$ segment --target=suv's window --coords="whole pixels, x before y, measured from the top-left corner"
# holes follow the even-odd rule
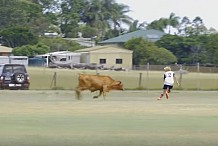
[[[15,66],[9,65],[5,65],[3,72],[4,73],[21,73],[19,72],[23,73],[27,72],[26,71],[24,66],[20,65],[13,65]]]
[[[12,66],[5,66],[3,72],[4,73],[12,73]]]
[[[15,73],[18,72],[20,72],[25,73],[26,71],[24,67],[25,66],[13,66],[13,69]]]

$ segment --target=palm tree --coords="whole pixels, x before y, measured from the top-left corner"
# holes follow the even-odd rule
[[[145,22],[141,23],[140,24],[138,20],[134,20],[133,23],[132,22],[129,28],[129,32],[131,32],[141,29],[146,29],[146,27],[147,23]]]
[[[168,30],[169,35],[171,32],[171,27],[175,28],[179,25],[179,21],[180,17],[176,16],[175,13],[172,12],[167,20]]]
[[[132,19],[125,13],[129,12],[129,7],[125,5],[116,3],[114,0],[89,0],[91,1],[86,1],[88,2],[84,9],[84,12],[82,17],[82,21],[88,25],[94,27],[99,30],[99,35],[100,33],[102,37],[107,31],[109,31],[113,30],[114,32],[118,32],[117,34],[121,33],[120,32],[122,23],[129,24],[130,24]]]
[[[113,26],[111,27],[115,30],[120,30],[122,26],[122,24],[125,24],[129,26],[132,22],[133,19],[127,15],[126,14],[126,13],[130,12],[129,7],[127,5],[115,3],[111,3],[111,6],[109,7],[107,7],[106,11],[108,11],[110,15],[109,20],[109,24],[110,22]]]
[[[168,20],[165,18],[160,18],[159,20],[155,20],[151,22],[151,23],[147,25],[147,29],[154,29],[159,30],[163,32],[165,31],[163,30],[167,27],[168,23],[167,24]]]
[[[109,27],[107,20],[107,12],[104,11],[104,6],[103,8],[102,0],[90,0],[92,1],[87,1],[85,6],[84,9],[83,13],[81,17],[82,22],[83,22],[88,25],[94,28],[96,28],[99,37],[103,36],[105,33],[105,32]]]

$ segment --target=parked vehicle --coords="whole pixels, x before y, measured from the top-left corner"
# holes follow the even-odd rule
[[[1,64],[0,67],[0,89],[19,89],[28,90],[30,85],[29,78],[29,76],[26,69],[25,65],[19,64]]]

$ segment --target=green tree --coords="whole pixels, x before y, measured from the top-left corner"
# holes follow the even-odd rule
[[[113,25],[113,29],[116,30],[121,29],[121,25],[124,24],[128,25],[129,26],[132,22],[133,19],[127,15],[125,14],[129,12],[130,12],[129,7],[127,5],[115,3],[112,3],[110,7],[110,4],[109,7],[105,7],[107,8],[106,10],[110,12],[110,19],[108,20],[112,21]]]
[[[206,53],[204,53],[205,56],[204,57],[205,61],[204,59],[204,63],[217,64],[218,64],[218,34],[210,34],[212,35],[208,35],[200,36],[200,39],[203,45],[202,46],[204,49],[205,47]],[[201,59],[203,58],[202,56]]]
[[[147,29],[154,29],[159,30],[163,32],[164,32],[164,30],[168,24],[168,23],[167,19],[163,18],[158,19],[160,20],[155,20],[151,22],[151,23],[147,25]]]
[[[146,29],[146,24],[148,23],[145,22],[141,23],[140,24],[138,20],[134,20],[130,25],[129,28],[129,32],[138,31],[136,30],[142,29]]]
[[[101,0],[90,0],[92,1],[87,1],[85,7],[84,6],[84,11],[82,17],[82,22],[83,22],[87,25],[96,29],[95,31],[97,32],[97,36],[100,38],[104,36],[107,30],[109,30],[110,27],[109,27],[106,16],[108,12],[103,11],[103,1]]]
[[[177,62],[177,58],[176,57],[173,53],[168,50],[164,48],[159,48],[155,46],[156,47],[151,47],[149,50],[149,56],[147,60],[147,62],[151,63],[152,64],[162,64],[166,65],[168,64],[175,63]]]
[[[190,30],[190,34],[193,35],[195,35],[206,34],[207,30],[207,29],[204,24],[203,21],[204,20],[199,17],[197,17],[193,20],[192,25],[192,29]]]
[[[44,45],[49,46],[49,50],[50,52],[61,51],[74,51],[82,48],[84,47],[82,47],[77,43],[74,41],[66,40],[62,38],[58,37],[57,38],[53,38],[41,37],[39,41],[39,43]]]
[[[175,13],[171,13],[169,17],[170,18],[160,18],[159,20],[155,20],[151,22],[151,23],[147,25],[147,29],[154,29],[159,30],[164,32],[164,30],[168,28],[168,34],[172,33],[171,32],[171,27],[176,28],[177,28],[178,24],[179,26],[179,21],[180,17],[176,16]]]
[[[178,59],[178,63],[190,63],[190,61],[191,61],[189,56],[190,56],[191,51],[190,49],[193,44],[193,40],[188,39],[188,38],[175,35],[166,35],[161,38],[161,39],[156,42],[156,44],[158,47],[162,47],[167,49],[173,53]]]
[[[125,5],[116,3],[114,0],[90,0],[89,2],[88,0],[84,8],[84,12],[82,18],[82,22],[92,27],[96,28],[98,35],[99,38],[105,38],[105,35],[110,36],[112,35],[113,37],[117,36],[121,34],[123,30],[121,29],[122,24],[131,24],[129,23],[133,20],[127,15],[125,14],[129,12],[129,7]]]
[[[12,52],[14,55],[19,56],[24,56],[33,57],[40,54],[44,54],[49,52],[49,47],[45,45],[39,44],[35,45],[26,45],[19,47],[14,48]]]
[[[176,28],[177,28],[178,24],[179,26],[179,21],[180,17],[176,16],[175,13],[172,12],[169,17],[170,18],[166,19],[168,28],[168,34],[171,34],[171,27]]]
[[[208,57],[208,51],[205,46],[207,45],[203,45],[208,43],[206,43],[208,39],[206,35],[198,36],[188,36],[186,37],[174,35],[166,35],[161,38],[161,39],[154,43],[159,47],[163,47],[167,49],[173,53],[178,59],[178,63],[186,63],[190,64],[200,62],[198,63],[203,63],[207,62]]]
[[[59,2],[60,4],[60,0],[29,0],[36,4],[40,5],[42,8],[44,13],[45,12],[49,12],[50,13],[51,12],[52,13],[57,11],[60,7]]]
[[[130,50],[133,50],[133,64],[136,65],[140,65],[146,62],[147,62],[147,54],[144,52],[146,52],[145,48],[146,44],[145,40],[141,38],[134,38],[136,39],[132,39],[125,43],[124,46],[126,48]]]
[[[38,34],[42,34],[43,32],[47,27],[49,22],[47,20],[44,16],[42,12],[43,11],[42,7],[38,4],[34,3],[30,0],[24,0],[20,1],[16,0],[11,0],[6,2],[2,2],[5,0],[0,0],[0,29],[12,27],[17,27],[19,26],[26,27],[30,28],[33,32]]]
[[[0,33],[0,37],[1,35],[7,42],[4,43],[8,45],[8,46],[13,48],[16,47],[29,44],[32,45],[37,43],[38,41],[38,36],[37,36],[33,33],[31,32],[29,28],[25,27],[9,27],[11,28],[7,28],[3,29]]]
[[[185,16],[185,18],[184,16],[179,24],[178,29],[178,35],[184,36],[188,36],[188,27],[192,26],[191,25],[191,22],[188,17]]]
[[[86,38],[90,38],[94,37],[98,35],[98,33],[95,28],[92,27],[88,25],[84,25],[86,26],[81,26],[80,29],[82,33],[82,36]]]
[[[73,30],[78,28],[80,26],[78,25],[81,19],[81,13],[82,15],[84,10],[85,4],[85,0],[62,0],[60,6],[60,14],[58,15],[60,23],[60,28],[62,33],[65,34],[66,37],[70,37],[78,35],[77,34],[77,33],[72,34]],[[71,36],[70,34],[71,32]]]
[[[130,50],[133,50],[133,64],[136,65],[143,65],[149,62],[149,63],[156,64],[168,64],[177,62],[177,60],[175,56],[169,51],[163,48],[159,48],[152,42],[147,41],[142,38],[135,38],[130,40],[124,44],[124,47]]]

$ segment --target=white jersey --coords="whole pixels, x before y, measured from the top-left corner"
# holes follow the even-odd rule
[[[174,78],[175,74],[173,71],[168,71],[164,73],[164,85],[169,85],[173,86],[174,82]]]

